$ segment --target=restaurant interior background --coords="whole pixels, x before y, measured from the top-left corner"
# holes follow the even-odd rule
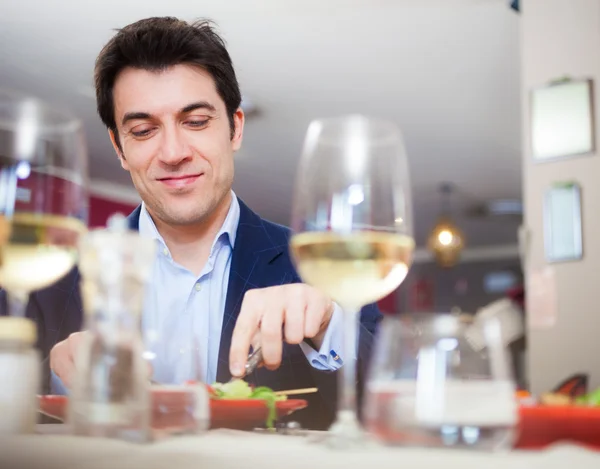
[[[69,0],[2,0],[0,6],[0,86],[22,90],[75,112],[84,122],[89,146],[91,186],[90,225],[101,226],[113,211],[129,212],[139,201],[126,172],[122,170],[96,112],[92,75],[95,56],[116,28],[144,17],[167,14],[191,20],[202,17],[214,19],[227,41],[243,92],[247,121],[243,147],[236,157],[235,192],[263,217],[284,224],[289,223],[293,181],[305,131],[312,118],[358,113],[392,119],[402,130],[410,163],[417,249],[414,264],[405,283],[381,305],[395,311],[449,311],[454,307],[470,313],[526,283],[528,272],[547,266],[543,253],[541,200],[547,184],[558,177],[577,177],[585,188],[584,223],[585,256],[581,261],[555,266],[556,316],[550,326],[536,328],[528,319],[528,376],[534,392],[547,389],[562,378],[577,371],[592,372],[592,385],[600,384],[599,365],[593,358],[600,347],[589,331],[600,325],[591,302],[595,285],[591,282],[600,244],[592,244],[600,228],[589,210],[599,190],[593,187],[591,174],[599,175],[597,157],[567,161],[561,166],[534,166],[528,148],[528,97],[529,89],[566,74],[599,78],[600,8],[597,0],[527,0],[520,2],[497,0],[270,0],[255,1],[115,0],[76,2]],[[441,214],[446,214],[465,237],[459,261],[450,267],[440,267],[426,244]],[[528,298],[527,317],[533,305]]]

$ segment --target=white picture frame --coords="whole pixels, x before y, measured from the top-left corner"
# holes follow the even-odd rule
[[[581,187],[576,183],[562,183],[554,185],[546,191],[544,203],[544,243],[546,259],[550,263],[582,260],[583,254],[581,199]]]
[[[573,157],[588,156],[593,154],[596,146],[595,135],[594,89],[593,80],[589,79],[573,80],[568,79],[532,90],[530,98],[531,121],[531,149],[534,161],[541,162]]]

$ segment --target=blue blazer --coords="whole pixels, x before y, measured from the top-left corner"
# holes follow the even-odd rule
[[[217,372],[217,382],[227,382],[230,378],[228,358],[232,334],[245,292],[250,289],[301,282],[292,263],[288,249],[290,230],[262,219],[240,200],[240,217],[232,259],[223,321]],[[247,378],[248,382],[254,385],[268,386],[276,390],[318,387],[319,393],[306,395],[310,405],[305,409],[290,416],[305,428],[324,429],[330,425],[334,417],[337,398],[337,373],[319,371],[311,366],[299,346],[284,344],[282,362],[279,369],[272,371],[260,368]],[[42,354],[44,368],[43,393],[49,393],[49,353],[52,347],[83,327],[82,304],[79,287],[79,272],[75,269],[51,287],[32,293],[26,314],[35,320],[38,326],[38,346]],[[370,357],[373,338],[382,315],[375,305],[369,305],[362,310],[359,343],[358,395],[360,400],[365,369]],[[140,206],[127,217],[131,230],[139,230]],[[6,306],[6,296],[2,293],[2,306]]]

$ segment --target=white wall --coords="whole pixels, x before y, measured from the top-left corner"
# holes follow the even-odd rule
[[[544,266],[542,204],[544,190],[554,181],[575,180],[581,184],[583,192],[583,221],[584,259],[578,262],[553,264],[557,283],[558,313],[556,325],[548,329],[530,328],[528,342],[528,369],[530,382],[533,392],[538,393],[548,390],[569,374],[580,371],[591,373],[593,386],[600,386],[600,157],[595,156],[534,165],[531,159],[529,135],[529,89],[565,75],[595,79],[596,90],[600,90],[600,0],[523,0],[521,14],[523,117],[524,133],[523,150],[525,209],[525,222],[531,233],[527,272]],[[534,305],[528,300],[528,315],[535,315]],[[600,102],[596,92],[595,105],[600,112]],[[600,136],[597,119],[596,138]]]

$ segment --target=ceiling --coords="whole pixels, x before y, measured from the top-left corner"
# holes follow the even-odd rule
[[[91,73],[96,55],[115,29],[146,16],[171,15],[190,20],[203,17],[216,21],[229,46],[243,93],[259,106],[262,114],[248,121],[243,148],[237,156],[235,190],[255,211],[276,222],[288,224],[295,169],[307,127],[312,118],[358,112],[393,119],[402,129],[410,161],[417,244],[423,245],[440,207],[437,189],[441,181],[450,181],[459,189],[454,201],[458,222],[466,233],[470,247],[516,243],[518,221],[502,219],[473,219],[460,214],[471,204],[496,198],[521,197],[519,48],[518,35],[519,16],[509,8],[506,0],[235,0],[111,0],[76,2],[69,0],[0,0],[0,86],[27,91],[75,112],[84,120],[90,150],[92,179],[131,187],[128,174],[122,171],[95,110]]]

